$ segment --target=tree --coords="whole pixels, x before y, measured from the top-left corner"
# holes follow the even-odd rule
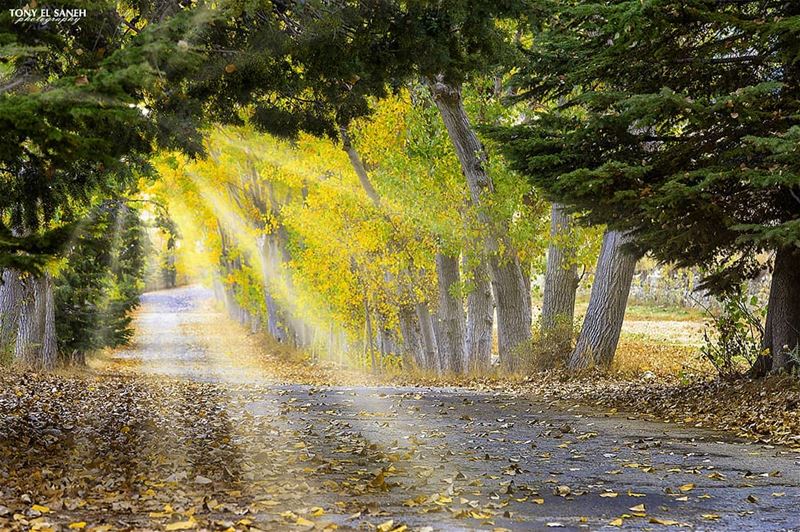
[[[483,241],[497,310],[498,346],[501,361],[507,370],[516,370],[515,348],[531,337],[530,272],[523,271],[516,248],[509,238],[509,219],[493,217],[488,205],[492,203],[495,192],[495,183],[488,171],[488,155],[464,107],[462,96],[463,83],[479,72],[487,73],[507,59],[511,33],[501,24],[502,19],[520,16],[526,6],[524,2],[482,2],[453,0],[445,3],[421,1],[409,4],[403,12],[406,40],[404,50],[413,55],[415,68],[427,83],[459,160],[468,187],[470,200],[483,227]]]
[[[513,370],[512,350],[530,335],[529,279],[519,263],[518,252],[508,236],[510,219],[493,219],[491,208],[494,184],[487,173],[486,152],[475,133],[461,101],[462,84],[474,73],[496,65],[508,46],[511,33],[499,20],[521,14],[522,2],[483,2],[452,0],[445,3],[422,1],[404,3],[387,1],[369,3],[344,0],[330,3],[292,2],[225,5],[218,10],[226,14],[204,35],[211,39],[190,44],[216,50],[222,42],[226,52],[214,55],[191,93],[209,101],[213,118],[234,123],[242,120],[241,111],[245,105],[251,107],[250,121],[277,135],[293,135],[300,131],[335,138],[344,133],[343,142],[363,183],[364,170],[345,135],[352,120],[370,113],[370,98],[381,98],[410,80],[426,78],[457,153],[470,191],[471,203],[478,213],[485,230],[484,246],[497,305],[501,357]]]
[[[577,263],[574,256],[575,252],[570,242],[571,218],[561,205],[554,203],[551,208],[551,226],[550,235],[551,241],[548,248],[543,299],[541,315],[541,328],[543,334],[555,330],[561,325],[566,325],[571,329],[574,318],[576,292],[579,281],[577,270]]]
[[[629,238],[625,233],[618,231],[605,231],[592,285],[589,304],[576,345],[569,357],[568,364],[571,369],[581,369],[595,365],[606,368],[611,365],[618,343],[622,327],[628,297],[637,260],[637,256],[624,247],[629,242]]]
[[[138,298],[143,284],[145,235],[138,211],[120,200],[105,202],[94,209],[71,240],[67,248],[64,263],[53,277],[54,291],[54,314],[59,353],[65,363],[83,364],[87,353],[103,348],[124,345],[132,338],[131,312],[138,304]]]
[[[84,8],[87,16],[78,23],[16,21],[9,9],[0,13],[0,170],[4,192],[0,200],[0,262],[4,278],[14,278],[14,289],[5,290],[0,300],[5,343],[17,332],[14,350],[24,361],[34,361],[41,355],[46,367],[54,362],[52,284],[44,269],[47,262],[62,251],[68,235],[98,197],[123,194],[134,185],[136,175],[147,168],[147,157],[156,145],[177,146],[196,153],[198,136],[194,128],[192,107],[170,83],[177,83],[198,62],[196,53],[175,53],[175,44],[191,24],[180,2],[92,2],[77,0],[68,3],[69,8]]]
[[[755,258],[761,250],[776,254],[764,346],[772,356],[763,359],[756,371],[779,370],[792,365],[789,353],[797,347],[800,328],[797,276],[800,238],[798,188],[800,169],[791,154],[799,138],[797,53],[800,48],[800,6],[787,2],[693,0],[650,3],[623,1],[611,4],[558,2],[559,17],[553,17],[533,48],[521,88],[526,99],[567,99],[557,110],[540,113],[537,122],[507,129],[502,135],[519,168],[551,195],[584,214],[586,223],[607,223],[611,229],[628,231],[636,251],[650,251],[659,259],[682,266],[709,265],[716,272],[706,278],[703,287],[720,293],[762,269]]]

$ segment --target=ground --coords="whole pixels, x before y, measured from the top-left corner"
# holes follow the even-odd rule
[[[147,529],[288,529],[469,530],[609,529],[800,530],[796,509],[800,498],[800,456],[787,447],[758,445],[695,427],[643,421],[555,403],[523,391],[374,385],[356,386],[357,377],[340,371],[279,362],[211,305],[208,292],[197,287],[146,294],[137,319],[138,334],[134,345],[89,371],[50,375],[3,373],[0,389],[0,528]]]

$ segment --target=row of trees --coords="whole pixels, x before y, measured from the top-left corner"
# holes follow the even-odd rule
[[[67,213],[74,200],[119,180],[154,148],[178,148],[192,155],[203,150],[197,127],[202,121],[256,127],[283,138],[302,134],[331,139],[341,147],[381,226],[392,234],[382,242],[394,252],[430,242],[428,264],[411,254],[396,264],[371,264],[387,300],[391,297],[408,356],[431,369],[459,371],[486,366],[486,333],[495,317],[500,361],[509,370],[518,369],[519,349],[532,339],[530,273],[535,256],[521,226],[538,223],[542,194],[553,202],[541,328],[544,334],[574,317],[576,239],[570,236],[575,225],[606,224],[587,315],[569,363],[574,367],[609,363],[616,347],[636,258],[647,251],[662,260],[708,268],[707,288],[723,292],[764,267],[752,257],[761,250],[777,253],[765,344],[758,371],[788,368],[798,344],[798,175],[796,166],[798,9],[786,1],[667,0],[648,2],[430,0],[361,2],[356,0],[274,1],[239,3],[138,2],[128,10],[89,8],[104,24],[95,31],[61,29],[29,31],[4,20],[10,88],[3,93],[3,172],[25,198],[22,208],[4,203],[6,264],[26,269],[47,245],[54,213]],[[227,194],[240,210],[251,203],[267,222],[261,223],[265,274],[294,260],[287,225],[279,220],[305,192],[258,192]],[[447,213],[434,225],[410,223],[400,215],[419,207],[401,191],[427,170],[432,188],[458,177],[461,187],[445,186]],[[380,146],[388,128],[375,119],[401,91],[408,91],[414,117],[401,123],[407,133],[390,150]],[[222,259],[229,271],[254,267],[232,252],[230,227],[221,228]],[[377,332],[370,316],[384,311],[363,286],[360,296],[370,345]],[[509,170],[485,139],[493,137],[526,182],[505,178]],[[435,293],[416,294],[421,279],[436,273]],[[54,186],[45,181],[53,178],[66,192],[47,203]],[[259,174],[251,188],[272,182]]]
[[[429,325],[432,300],[412,301],[415,312],[403,309],[410,322],[400,328],[409,333],[404,345],[413,352],[418,344],[425,351],[425,337],[437,339],[438,361],[428,362],[429,368],[462,372],[475,364],[487,366],[488,332],[496,315],[498,352],[502,366],[516,371],[521,347],[531,340],[530,268],[513,237],[513,225],[523,212],[518,206],[536,202],[534,193],[525,194],[514,204],[504,204],[504,196],[498,193],[498,165],[493,165],[464,104],[465,86],[480,92],[486,77],[492,81],[488,88],[499,99],[514,91],[504,83],[516,47],[531,30],[527,17],[538,14],[523,2],[500,3],[464,2],[365,5],[342,3],[254,6],[223,6],[224,16],[211,22],[209,31],[198,33],[188,47],[227,50],[207,63],[199,82],[191,83],[188,93],[209,103],[217,120],[238,124],[247,108],[247,121],[276,135],[291,136],[300,132],[332,138],[342,145],[360,182],[375,207],[381,207],[381,197],[351,131],[362,117],[368,117],[377,109],[373,102],[410,85],[415,96],[434,109],[459,167],[466,193],[461,223],[478,229],[469,245],[433,233],[438,243],[435,253],[439,295],[435,302],[438,315]],[[577,367],[610,360],[616,347],[635,260],[621,249],[626,240],[621,233],[610,232],[605,239],[598,270],[601,274],[572,363]],[[543,308],[545,333],[558,321],[572,324],[576,278],[561,274],[573,267],[569,248],[559,258],[555,247]],[[451,294],[464,276],[475,284],[465,303]],[[481,121],[491,127],[526,115],[524,110],[515,117],[498,113],[493,119],[481,114]],[[428,270],[410,262],[399,274],[413,279]],[[554,223],[554,240],[564,240],[570,224]],[[460,267],[460,257],[465,257],[468,268]]]
[[[199,138],[186,127],[188,116],[165,90],[165,84],[184,77],[191,62],[172,53],[177,27],[181,5],[169,2],[120,2],[74,0],[50,7],[84,9],[87,15],[78,22],[18,21],[9,8],[0,12],[0,265],[3,283],[0,287],[0,353],[31,367],[52,368],[58,360],[80,362],[87,351],[127,340],[129,313],[137,298],[142,260],[141,228],[135,206],[125,199],[137,186],[138,176],[148,172],[148,159],[156,145],[179,146],[191,153]],[[144,31],[151,22],[169,20],[177,26],[163,25]],[[145,113],[141,107],[144,101],[152,102]]]
[[[798,91],[800,87],[800,6],[796,2],[695,0],[687,2],[557,2],[558,16],[550,18],[528,51],[518,78],[519,98],[548,105],[531,123],[495,130],[516,166],[543,190],[565,202],[588,223],[603,223],[625,235],[629,249],[651,252],[656,258],[686,267],[703,266],[709,273],[702,286],[717,293],[736,293],[741,282],[757,275],[765,266],[757,258],[762,251],[772,254],[774,262],[762,355],[754,368],[756,374],[787,369],[796,364],[800,339],[800,224],[798,148]]]

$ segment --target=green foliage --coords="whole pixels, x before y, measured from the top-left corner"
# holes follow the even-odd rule
[[[431,79],[442,75],[449,83],[462,84],[472,73],[497,68],[503,60],[510,65],[512,23],[502,25],[497,21],[517,19],[529,13],[527,0],[461,0],[400,2],[391,0],[372,2],[349,0],[330,2],[293,0],[278,2],[258,0],[251,2],[228,1],[213,5],[205,10],[205,26],[188,38],[187,46],[207,53],[204,69],[191,80],[189,92],[192,99],[204,102],[204,110],[212,121],[240,125],[247,119],[260,128],[278,136],[293,137],[301,132],[334,138],[355,119],[370,115],[372,99],[383,98],[421,77]]]
[[[535,40],[516,82],[519,97],[537,106],[523,125],[508,125],[493,132],[517,167],[549,195],[583,214],[583,222],[633,231],[638,247],[679,266],[716,266],[704,285],[721,292],[760,270],[756,255],[761,251],[800,245],[800,187],[800,160],[796,156],[800,125],[800,6],[795,2],[690,0],[593,2],[551,1],[553,12]]]
[[[762,323],[766,313],[764,307],[759,307],[757,298],[748,296],[741,285],[720,298],[720,312],[711,315],[711,322],[703,333],[705,342],[700,351],[701,356],[711,363],[722,379],[732,379],[740,376],[754,365],[759,357],[763,356],[762,347],[764,331]]]
[[[35,255],[53,255],[61,251],[50,243],[59,235],[47,232],[79,218],[98,195],[109,197],[133,187],[139,175],[149,168],[147,157],[155,145],[178,146],[189,151],[197,151],[197,135],[193,125],[193,104],[180,96],[178,81],[197,64],[197,53],[176,53],[175,43],[188,29],[191,17],[171,2],[151,1],[119,2],[104,0],[61,0],[49,8],[86,9],[86,16],[76,23],[15,21],[7,8],[0,13],[0,182],[3,192],[0,202],[0,236],[3,255],[12,254],[3,263],[27,270],[38,268],[45,259]],[[29,240],[39,238],[35,246]]]
[[[132,335],[131,312],[138,304],[138,297],[141,291],[144,272],[144,243],[146,238],[138,212],[121,201],[111,201],[98,206],[81,224],[69,245],[64,263],[55,279],[56,324],[59,352],[62,356],[80,360],[88,352],[106,347],[116,347],[129,341]]]

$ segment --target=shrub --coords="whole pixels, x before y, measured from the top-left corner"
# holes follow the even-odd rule
[[[714,313],[707,311],[711,319],[704,332],[704,344],[700,350],[701,356],[712,364],[722,379],[733,379],[739,377],[752,366],[762,354],[762,344],[764,332],[763,322],[766,310],[758,307],[758,300],[754,297],[748,297],[743,287],[739,286],[720,298],[720,310]]]
[[[543,332],[540,320],[535,323],[533,330],[532,338],[517,348],[517,352],[522,362],[522,367],[532,371],[540,371],[552,369],[563,366],[572,350],[579,331],[579,324],[571,322],[567,319],[559,318],[553,328]]]

